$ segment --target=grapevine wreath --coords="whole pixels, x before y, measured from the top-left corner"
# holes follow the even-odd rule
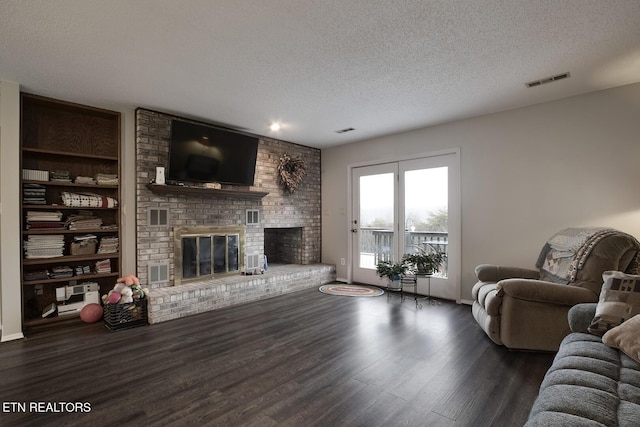
[[[292,158],[287,152],[281,155],[279,160],[278,169],[279,179],[284,188],[290,193],[294,193],[300,184],[305,173],[305,161],[299,156]]]

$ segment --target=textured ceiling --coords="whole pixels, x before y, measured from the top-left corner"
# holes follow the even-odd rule
[[[320,148],[518,107],[640,81],[640,0],[441,0],[109,0],[0,0],[0,79],[20,82],[23,91],[99,106],[145,107]],[[529,89],[523,83],[569,71],[569,79]],[[273,134],[267,127],[273,121],[281,121],[284,128]],[[334,131],[351,127],[353,132],[338,134]]]

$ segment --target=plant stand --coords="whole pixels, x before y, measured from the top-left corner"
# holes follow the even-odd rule
[[[401,279],[401,282],[404,289],[404,285],[412,286],[413,287],[413,291],[414,299],[416,304],[416,308],[422,308],[422,305],[419,303],[417,291],[417,281],[418,275],[403,275]],[[402,294],[401,297],[401,301],[404,301],[404,294]]]
[[[417,277],[423,277],[427,279],[428,283],[428,287],[427,296],[425,299],[429,305],[436,305],[436,299],[434,299],[431,295],[430,289],[431,281],[432,274],[419,274],[415,277],[417,281]]]

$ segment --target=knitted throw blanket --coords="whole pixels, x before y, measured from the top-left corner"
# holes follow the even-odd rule
[[[540,269],[542,280],[566,284],[575,282],[577,273],[584,265],[594,246],[605,237],[619,233],[619,231],[609,228],[595,228],[568,228],[559,232],[550,239],[545,245],[536,263],[536,268]]]

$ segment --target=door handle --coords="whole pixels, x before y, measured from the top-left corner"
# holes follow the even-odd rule
[[[352,233],[357,233],[358,231],[358,229],[354,228],[352,229],[351,230]]]

